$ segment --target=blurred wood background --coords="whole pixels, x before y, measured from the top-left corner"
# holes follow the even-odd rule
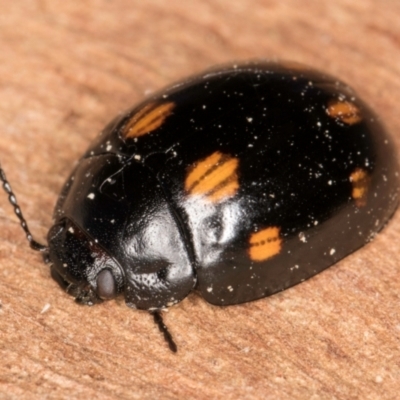
[[[169,352],[150,315],[127,309],[122,299],[91,307],[80,307],[50,279],[49,271],[38,254],[30,250],[5,195],[0,194],[0,399],[79,399],[396,399],[400,392],[400,257],[398,253],[400,212],[372,243],[311,280],[275,296],[245,305],[225,308],[212,307],[195,294],[167,312],[164,317],[180,348],[177,354]],[[279,58],[301,62],[336,75],[351,85],[377,111],[400,145],[400,3],[396,0],[303,0],[169,0],[69,0],[0,0],[0,111],[1,125],[0,158],[36,238],[44,242],[58,193],[72,166],[98,132],[114,115],[136,103],[147,93],[217,63],[254,58]]]

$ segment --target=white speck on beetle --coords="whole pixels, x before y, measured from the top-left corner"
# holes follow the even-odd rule
[[[74,233],[74,231],[73,227],[69,227],[68,231],[71,233]]]
[[[50,308],[52,306],[48,303],[46,303],[40,313],[42,314],[46,313]]]
[[[63,267],[66,268],[68,267],[68,264],[64,263],[63,262]]]
[[[112,145],[108,144],[110,145],[107,145],[106,150],[109,151],[112,149]]]
[[[233,287],[232,286],[228,286],[227,288],[231,293],[233,291]]]
[[[247,121],[250,123],[252,123],[253,119],[252,117],[246,117]]]
[[[300,232],[299,235],[298,235],[301,242],[306,243],[307,241],[306,237],[304,233],[305,232]]]
[[[115,222],[115,220],[113,219],[110,221],[113,225]]]
[[[336,250],[333,248],[332,248],[329,253],[331,255],[335,254]]]
[[[135,154],[134,157],[134,159],[140,161],[141,160],[141,156],[137,154]]]
[[[86,197],[92,200],[95,198],[95,194],[93,193],[91,193]]]
[[[332,185],[333,181],[332,183],[332,180],[330,180],[326,183],[328,183],[328,185]]]
[[[213,288],[212,287],[208,287],[207,290],[207,292],[212,292],[213,290]]]

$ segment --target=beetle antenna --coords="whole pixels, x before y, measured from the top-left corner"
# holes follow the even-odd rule
[[[3,184],[3,188],[8,195],[9,201],[13,207],[16,215],[17,216],[29,242],[31,248],[36,251],[45,252],[49,249],[47,246],[41,244],[34,240],[19,206],[15,195],[7,179],[4,171],[0,164],[0,179]]]
[[[155,311],[150,314],[153,314],[154,320],[160,331],[163,334],[166,341],[171,351],[175,353],[177,352],[177,346],[172,337],[172,336],[167,327],[164,323],[161,315],[160,311]]]

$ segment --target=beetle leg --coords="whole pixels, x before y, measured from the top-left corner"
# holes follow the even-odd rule
[[[167,327],[164,323],[161,314],[161,312],[157,310],[158,311],[149,312],[153,315],[154,321],[158,327],[161,333],[163,334],[166,341],[171,351],[175,353],[177,352],[177,346],[172,337],[172,336]]]

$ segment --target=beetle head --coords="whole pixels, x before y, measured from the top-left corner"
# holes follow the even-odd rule
[[[63,218],[54,225],[48,233],[49,253],[48,253],[52,276],[67,292],[75,297],[77,302],[83,304],[91,305],[98,302],[116,297],[123,289],[123,278],[122,271],[117,262],[94,240],[85,233],[81,228],[68,218]]]

